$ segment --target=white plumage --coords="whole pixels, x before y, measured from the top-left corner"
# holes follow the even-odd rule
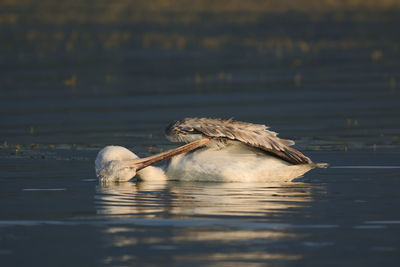
[[[291,147],[294,143],[293,141],[279,138],[275,132],[268,131],[268,126],[236,121],[206,118],[189,118],[170,124],[166,130],[167,138],[173,141],[189,142],[190,149],[179,149],[175,152],[162,159],[171,158],[164,168],[146,167],[137,173],[142,180],[166,180],[164,179],[187,181],[239,181],[258,182],[289,181],[302,175],[313,168],[322,168],[328,165],[314,163],[299,151]],[[125,148],[119,147],[107,147],[98,153],[96,161],[96,174],[103,180],[114,180],[125,181],[136,174],[136,170],[125,163],[134,160],[138,160],[137,156]]]
[[[223,147],[213,146],[199,149],[190,153],[178,155],[172,158],[166,168],[166,175],[170,180],[191,181],[207,181],[230,182],[282,182],[291,180],[302,175],[316,166],[315,164],[300,164],[294,165],[276,157],[268,155],[258,150],[238,142],[233,142]]]
[[[165,180],[166,178],[164,171],[160,168],[151,166],[146,167],[139,171],[133,166],[128,163],[140,159],[137,155],[132,152],[124,147],[118,146],[107,146],[100,151],[97,156],[95,162],[95,166],[96,174],[103,182],[107,182],[111,181],[116,182],[121,182],[128,181],[137,175],[139,178],[144,177],[144,178],[149,177],[153,180]]]

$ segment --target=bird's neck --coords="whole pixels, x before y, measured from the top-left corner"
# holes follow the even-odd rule
[[[163,169],[158,167],[150,166],[147,167],[137,172],[137,176],[139,176],[139,178],[145,181],[165,181],[167,178]]]

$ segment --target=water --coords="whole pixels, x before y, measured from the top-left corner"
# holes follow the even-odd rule
[[[146,4],[136,4],[143,14],[131,14],[132,6],[105,11],[89,1],[76,6],[68,4],[63,8],[72,12],[59,16],[61,8],[44,1],[28,12],[28,6],[4,5],[8,15],[1,20],[0,71],[2,84],[0,92],[0,183],[0,262],[2,266],[24,266],[30,264],[46,266],[121,266],[161,264],[176,265],[222,265],[335,266],[342,265],[365,266],[395,266],[400,258],[400,216],[397,212],[400,200],[398,192],[400,173],[399,134],[400,130],[399,79],[400,46],[397,31],[399,22],[397,9],[333,10],[324,15],[301,11],[301,5],[276,13],[261,9],[232,12],[210,5],[209,12],[200,12],[197,5],[169,13],[171,6],[164,6],[156,16],[146,16]],[[94,174],[94,159],[98,150],[108,144],[124,145],[144,157],[176,146],[164,138],[163,129],[173,120],[189,116],[213,116],[267,124],[282,137],[296,140],[296,146],[314,161],[330,163],[330,168],[311,171],[295,182],[282,184],[145,182],[100,186]]]

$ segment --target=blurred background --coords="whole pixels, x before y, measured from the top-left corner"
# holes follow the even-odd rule
[[[171,121],[190,116],[221,117],[268,124],[283,137],[295,139],[300,148],[308,150],[340,150],[359,149],[371,151],[399,146],[400,91],[400,36],[398,32],[400,24],[400,2],[396,0],[351,0],[343,1],[321,0],[251,0],[247,1],[233,0],[148,0],[144,1],[126,0],[105,1],[0,0],[0,57],[1,79],[0,106],[1,120],[0,138],[3,148],[14,150],[41,148],[60,149],[80,148],[97,149],[107,144],[134,146],[143,151],[167,145],[163,130]]]

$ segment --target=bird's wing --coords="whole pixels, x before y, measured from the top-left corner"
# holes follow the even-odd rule
[[[311,163],[311,160],[296,149],[289,147],[295,143],[291,140],[283,139],[277,137],[277,132],[269,131],[266,125],[255,124],[231,120],[226,120],[210,118],[186,118],[175,122],[169,125],[166,130],[166,134],[169,139],[173,141],[188,142],[204,137],[215,138],[219,138],[240,141],[250,146],[258,148],[285,160],[293,164],[298,164]]]

